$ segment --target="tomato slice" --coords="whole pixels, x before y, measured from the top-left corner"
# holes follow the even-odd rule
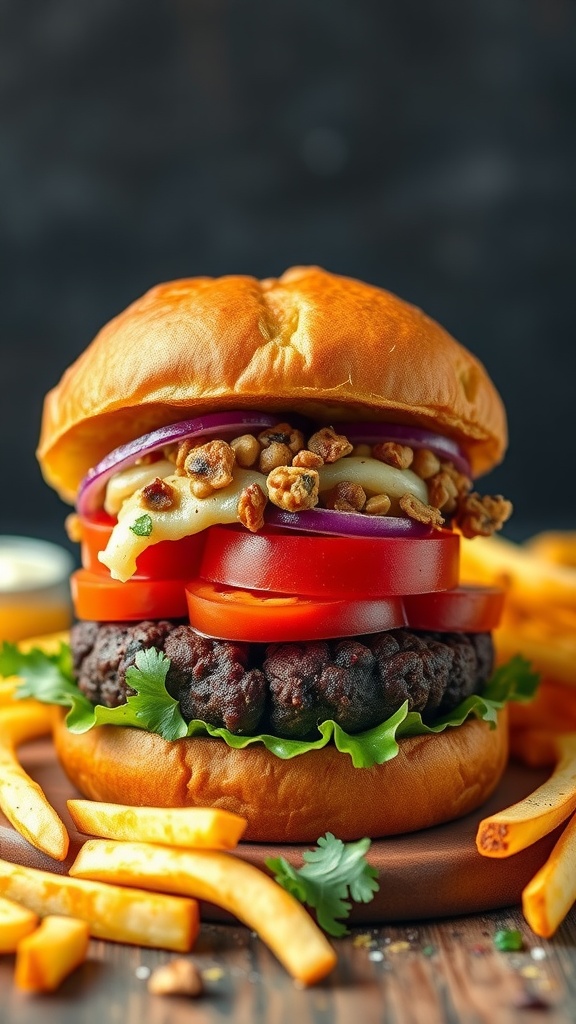
[[[209,581],[243,589],[310,596],[350,599],[415,594],[444,590],[457,586],[459,571],[459,536],[448,531],[437,531],[425,538],[388,537],[377,538],[306,535],[287,531],[267,529],[254,534],[237,527],[215,526],[208,529],[199,575]]]
[[[109,575],[90,572],[84,569],[79,569],[71,576],[71,587],[73,604],[76,617],[81,620],[110,621],[134,621],[163,618],[186,618],[188,613],[184,585],[182,579],[143,579],[133,578],[125,583],[113,580]]]
[[[404,605],[408,624],[412,629],[445,632],[489,632],[498,627],[504,606],[505,594],[502,589],[495,587],[462,587],[442,592],[405,596]]]
[[[174,541],[165,540],[149,547],[138,557],[136,578],[183,579],[195,576],[198,571],[205,538],[203,532]],[[83,568],[94,574],[109,575],[109,569],[98,560],[98,553],[106,547],[116,520],[102,512],[89,517],[80,517],[82,535],[81,546],[81,559]]]
[[[276,642],[303,641],[353,636],[401,627],[405,625],[404,609],[400,597],[354,600],[305,597],[250,591],[227,587],[197,579],[186,583],[186,592],[190,624],[204,635],[226,640],[254,642]]]

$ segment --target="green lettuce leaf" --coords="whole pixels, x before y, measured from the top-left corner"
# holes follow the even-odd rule
[[[200,720],[194,720],[187,724],[181,714],[179,704],[167,691],[165,682],[170,662],[167,656],[153,648],[138,652],[134,665],[127,670],[127,683],[137,692],[127,698],[127,703],[115,708],[92,704],[78,689],[74,681],[69,649],[64,643],[56,654],[47,654],[36,647],[24,654],[16,646],[5,643],[0,649],[0,675],[21,677],[18,697],[33,697],[44,702],[69,707],[66,723],[71,732],[82,733],[97,725],[119,725],[136,727],[157,733],[169,741],[189,736],[208,736],[221,739],[233,748],[242,749],[259,742],[281,759],[288,759],[333,743],[339,751],[349,755],[355,767],[368,767],[388,761],[398,754],[398,741],[401,737],[437,733],[460,725],[471,715],[495,726],[498,712],[507,700],[527,701],[533,696],[539,678],[526,660],[518,655],[499,668],[490,679],[481,695],[471,695],[451,712],[430,724],[423,721],[419,713],[409,712],[407,702],[388,720],[362,733],[350,735],[331,719],[318,726],[318,738],[307,741],[282,738],[264,733],[252,736],[239,736],[222,727],[216,727]]]

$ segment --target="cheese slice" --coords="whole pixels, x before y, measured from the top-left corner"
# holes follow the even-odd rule
[[[178,540],[206,529],[212,525],[238,522],[238,503],[242,490],[252,484],[257,483],[266,495],[266,477],[257,471],[236,469],[232,483],[208,497],[198,499],[191,494],[189,477],[174,475],[165,477],[165,482],[174,489],[175,505],[166,511],[151,510],[142,501],[142,491],[138,490],[124,502],[106,548],[98,554],[99,559],[110,571],[112,578],[125,582],[136,572],[136,558],[149,546],[164,540]],[[143,525],[142,517],[149,517]]]

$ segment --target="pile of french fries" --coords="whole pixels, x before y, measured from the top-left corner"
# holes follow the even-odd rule
[[[511,753],[529,766],[552,766],[551,778],[526,799],[480,823],[476,844],[481,855],[504,858],[520,851],[564,823],[566,825],[548,860],[523,892],[522,902],[525,918],[537,936],[551,937],[576,901],[576,532],[544,532],[519,545],[499,537],[462,540],[461,573],[464,582],[504,586],[507,592],[506,612],[495,636],[498,662],[522,653],[542,675],[537,697],[527,705],[513,703],[510,708]]]
[[[68,801],[68,811],[79,832],[93,837],[82,846],[67,875],[25,867],[0,859],[0,953],[15,953],[14,983],[27,992],[54,991],[68,974],[84,961],[91,937],[185,953],[192,951],[199,929],[199,899],[226,909],[259,935],[295,979],[305,985],[316,983],[336,965],[336,951],[303,906],[264,872],[233,854],[247,824],[246,819],[221,809],[202,808],[159,809],[102,804],[78,799]],[[37,848],[60,862],[66,858],[69,846],[68,830],[39,785],[29,777],[18,760],[18,745],[51,732],[51,709],[33,700],[15,700],[15,680],[0,682],[0,809],[19,832]]]

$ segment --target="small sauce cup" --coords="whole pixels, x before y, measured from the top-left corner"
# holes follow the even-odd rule
[[[32,636],[38,636],[66,629],[70,626],[72,616],[69,586],[69,576],[74,566],[73,557],[64,549],[47,541],[20,536],[0,535],[0,641],[7,640],[13,642]]]

